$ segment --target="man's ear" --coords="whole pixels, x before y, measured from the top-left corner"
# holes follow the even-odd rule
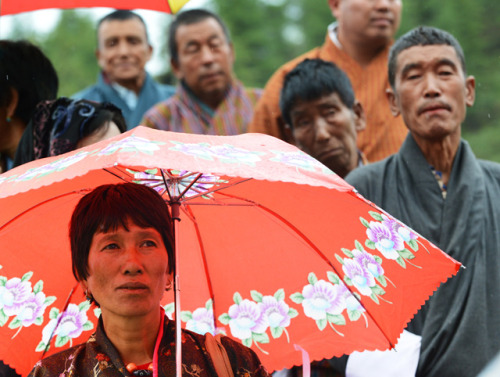
[[[10,118],[12,118],[15,114],[19,101],[19,94],[17,90],[11,86],[10,91],[10,99],[7,105],[6,110],[6,116]]]
[[[393,89],[392,88],[388,88],[387,90],[386,88],[386,96],[388,100],[390,109],[392,114],[396,117],[396,116],[400,115],[400,111],[398,101],[395,94]]]
[[[152,57],[154,50],[154,49],[148,42],[148,56],[146,60],[147,63]]]
[[[366,127],[366,115],[363,107],[361,103],[357,100],[356,99],[352,109],[352,110],[355,116],[355,128],[356,132],[358,132],[363,131]]]
[[[95,51],[95,53],[96,59],[98,64],[102,71],[103,68],[104,70],[105,62],[101,61],[101,56],[99,48],[98,47]]]
[[[466,105],[469,107],[473,106],[473,105],[475,101],[475,78],[472,76],[470,76],[466,78],[465,86],[466,92],[465,101],[466,99]]]
[[[340,4],[341,0],[328,0],[328,4],[330,8],[332,14],[337,20],[338,18],[338,16]]]
[[[172,70],[172,71],[176,77],[179,81],[183,79],[183,75],[182,71],[178,62],[171,58],[170,62]]]

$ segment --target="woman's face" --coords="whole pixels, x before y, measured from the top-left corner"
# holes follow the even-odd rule
[[[172,279],[168,271],[168,255],[160,233],[153,228],[142,228],[129,221],[127,223],[128,231],[121,227],[116,230],[105,233],[95,233],[92,240],[88,259],[89,275],[86,280],[81,283],[84,289],[88,289],[100,306],[104,317],[112,315],[126,317],[143,316],[157,311],[168,281]]]

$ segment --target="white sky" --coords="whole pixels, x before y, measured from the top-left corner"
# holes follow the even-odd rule
[[[146,69],[153,74],[162,73],[164,65],[164,57],[160,56],[162,44],[166,43],[166,39],[164,35],[166,29],[164,25],[170,21],[171,15],[154,11],[136,9],[135,11],[143,17],[148,27],[148,31],[154,50],[153,56]],[[60,11],[56,9],[48,9],[12,15],[0,16],[0,39],[10,38],[15,39],[15,35],[10,35],[14,19],[28,25],[32,25],[33,29],[41,33],[48,33],[55,25],[60,15]],[[98,8],[88,9],[78,10],[91,15],[96,21],[114,9],[111,8]],[[190,0],[184,8],[185,9],[200,7],[205,7],[208,1],[206,0]]]

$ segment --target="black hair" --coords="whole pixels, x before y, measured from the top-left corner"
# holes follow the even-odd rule
[[[333,63],[318,59],[305,59],[285,76],[280,98],[280,108],[282,116],[286,123],[291,127],[293,127],[291,120],[291,112],[298,101],[312,101],[333,93],[337,93],[343,103],[352,110],[355,100],[354,92],[350,81],[346,74]]]
[[[148,34],[147,27],[142,17],[138,14],[129,10],[116,10],[106,15],[100,19],[97,25],[97,38],[98,36],[99,30],[102,23],[106,21],[124,21],[136,18],[144,25],[146,36],[146,40],[149,44],[149,38]]]
[[[169,34],[168,45],[170,56],[173,62],[178,63],[178,48],[176,40],[176,35],[178,28],[182,25],[189,25],[198,23],[203,21],[208,18],[212,18],[216,20],[221,27],[224,33],[227,43],[231,43],[231,39],[229,31],[227,27],[220,17],[214,13],[207,10],[201,9],[192,9],[179,13],[171,24],[169,30]]]
[[[85,137],[91,135],[95,132],[107,130],[110,122],[114,122],[117,126],[120,132],[123,133],[127,131],[127,127],[126,122],[122,114],[121,110],[114,105],[110,103],[103,103],[102,106],[90,122],[85,125],[87,126],[83,128],[82,137]]]
[[[0,40],[0,106],[6,106],[12,99],[11,89],[15,89],[18,93],[18,104],[14,114],[27,124],[34,113],[37,104],[44,100],[51,100],[56,98],[59,84],[58,76],[51,62],[44,54],[40,48],[25,40],[18,41]]]
[[[168,273],[172,272],[174,268],[174,237],[172,220],[167,205],[161,196],[153,189],[147,186],[134,183],[100,185],[88,194],[82,197],[75,208],[70,221],[70,237],[73,274],[78,281],[86,280],[89,274],[88,269],[88,258],[94,234],[114,230],[120,227],[127,229],[127,222],[129,221],[140,227],[147,228],[151,227],[160,233],[168,255]]]
[[[420,26],[411,30],[399,38],[390,49],[388,63],[388,76],[390,85],[394,90],[395,86],[395,80],[397,65],[397,58],[400,53],[405,50],[415,46],[447,45],[453,47],[460,61],[463,72],[466,74],[466,66],[464,53],[462,48],[456,38],[448,32],[434,27],[424,26]]]

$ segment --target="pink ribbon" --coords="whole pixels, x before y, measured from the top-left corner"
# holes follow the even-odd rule
[[[308,352],[298,345],[294,343],[294,348],[302,353],[302,361],[303,377],[310,377],[310,358]]]

